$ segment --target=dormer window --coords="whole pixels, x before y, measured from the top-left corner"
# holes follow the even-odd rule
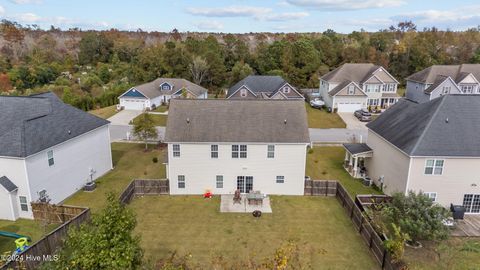
[[[449,94],[451,90],[451,87],[449,86],[444,86],[443,89],[443,94]]]
[[[348,93],[349,95],[353,95],[355,92],[354,86],[352,85],[351,84],[348,88]]]
[[[288,94],[290,91],[290,87],[286,86],[284,86],[283,89],[283,93]]]
[[[247,97],[247,89],[241,89],[240,92],[240,96],[243,97]]]
[[[165,82],[166,83],[161,84],[160,86],[161,90],[166,91],[172,90],[171,89],[171,85]]]

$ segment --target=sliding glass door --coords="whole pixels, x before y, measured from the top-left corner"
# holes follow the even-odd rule
[[[240,190],[241,193],[247,193],[251,190],[253,190],[253,176],[237,176],[237,189]]]

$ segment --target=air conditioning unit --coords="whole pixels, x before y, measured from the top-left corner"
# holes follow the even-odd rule
[[[43,202],[45,203],[49,201],[48,198],[47,191],[44,189],[41,190],[37,192],[37,193],[39,197],[39,202]]]

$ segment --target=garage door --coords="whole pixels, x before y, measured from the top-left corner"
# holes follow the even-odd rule
[[[122,106],[127,110],[143,110],[145,107],[145,100],[143,99],[122,99],[121,102],[121,106]]]
[[[337,103],[338,112],[353,112],[357,110],[362,109],[362,103],[360,102],[350,102],[352,103],[344,102],[339,102],[341,103]]]

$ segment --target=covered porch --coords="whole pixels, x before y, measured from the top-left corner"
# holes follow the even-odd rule
[[[343,165],[345,169],[349,172],[352,177],[357,178],[362,178],[366,176],[367,172],[365,166],[365,159],[373,157],[373,151],[367,144],[363,143],[347,143],[343,145],[346,151],[345,156],[344,164]]]

